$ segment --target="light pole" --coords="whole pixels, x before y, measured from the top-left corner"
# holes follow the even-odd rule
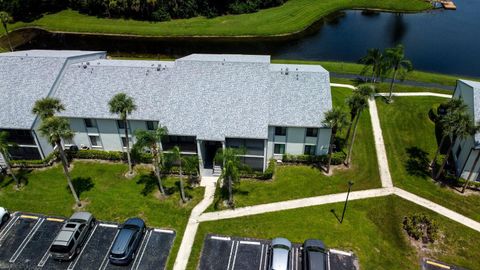
[[[341,224],[343,221],[344,217],[348,201],[350,190],[351,192],[351,188],[354,183],[351,181],[349,181],[348,184],[349,185],[346,199],[344,206],[343,213],[342,211],[342,216],[340,222]]]

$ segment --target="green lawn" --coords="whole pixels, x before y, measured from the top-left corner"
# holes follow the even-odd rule
[[[181,204],[178,190],[175,183],[178,179],[168,178],[164,184],[172,194],[166,199],[159,200],[154,195],[158,189],[155,183],[155,178],[149,177],[149,172],[142,170],[133,180],[126,179],[123,175],[127,170],[127,166],[123,164],[112,164],[88,162],[75,162],[72,173],[73,181],[80,184],[85,190],[80,194],[81,200],[88,202],[84,210],[92,212],[99,220],[122,222],[129,217],[136,216],[143,218],[149,226],[175,229],[177,234],[172,255],[169,260],[169,266],[173,264],[191,209],[203,198],[203,188],[188,189],[187,193],[193,198],[185,205]],[[0,180],[0,205],[14,211],[21,211],[54,215],[70,216],[73,212],[74,201],[67,187],[65,178],[60,166],[56,166],[48,169],[32,171],[25,176],[29,183],[20,191],[15,191],[11,179]]]
[[[39,26],[48,30],[74,32],[87,32],[121,34],[131,34],[153,36],[260,36],[283,35],[301,31],[328,14],[338,10],[356,8],[369,8],[402,11],[423,11],[431,8],[430,4],[421,0],[325,0],[321,1],[301,0],[290,0],[281,6],[263,10],[252,14],[232,15],[222,16],[210,19],[199,17],[188,19],[181,19],[158,23],[131,20],[98,18],[93,16],[82,15],[77,12],[68,10],[54,14],[46,15],[42,18],[31,23],[17,23],[12,25],[11,29],[27,26]]]
[[[377,163],[375,148],[369,113],[368,110],[362,113],[357,133],[357,139],[354,147],[352,159],[352,165],[350,169],[345,169],[344,165],[331,176],[324,175],[319,169],[308,166],[277,166],[275,177],[273,181],[247,180],[242,180],[234,190],[234,198],[236,207],[240,207],[265,203],[308,197],[334,193],[346,192],[348,186],[347,184],[350,179],[355,182],[352,188],[354,190],[360,190],[381,187]],[[333,102],[335,106],[344,106],[345,98],[351,94],[351,90],[342,88],[332,88]],[[346,132],[344,131],[339,137],[344,137]],[[215,210],[212,204],[210,211]],[[218,195],[216,199],[218,202]]]
[[[429,97],[397,97],[392,104],[388,105],[380,98],[377,99],[377,104],[391,172],[394,183],[394,185],[440,204],[446,207],[476,220],[480,222],[480,195],[473,195],[465,196],[453,191],[434,182],[427,171],[428,162],[432,159],[437,147],[437,142],[435,137],[434,124],[428,117],[428,111],[435,104],[440,104],[448,99]]]
[[[232,219],[201,223],[195,241],[189,263],[188,269],[196,269],[205,236],[209,233],[214,233],[224,235],[265,239],[271,239],[275,237],[285,237],[296,243],[302,243],[305,239],[312,238],[322,239],[328,247],[352,251],[359,257],[360,269],[420,269],[419,258],[415,250],[410,244],[402,228],[402,221],[404,216],[414,213],[425,213],[434,219],[438,223],[442,240],[428,247],[433,251],[427,256],[472,269],[480,269],[479,251],[480,233],[477,232],[419,206],[394,196],[349,202],[343,225],[339,223],[330,211],[333,207],[339,214],[343,208],[343,203],[304,208]]]

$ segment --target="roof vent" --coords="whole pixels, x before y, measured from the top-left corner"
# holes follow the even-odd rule
[[[162,70],[161,69],[161,64],[158,64],[157,68],[155,69],[158,71]]]
[[[283,75],[283,68],[281,68],[281,75]]]
[[[86,62],[86,65],[90,65],[90,62]]]
[[[299,80],[299,76],[300,75],[296,74],[296,80]]]
[[[87,64],[83,64],[83,68],[86,69],[87,69],[88,65],[87,67]]]
[[[289,71],[288,66],[285,70],[285,75],[289,75]]]

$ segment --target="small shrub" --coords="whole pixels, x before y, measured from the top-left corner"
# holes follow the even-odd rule
[[[11,160],[10,162],[12,167],[41,167],[51,165],[54,161],[58,159],[58,153],[55,151],[46,156],[44,160]]]
[[[151,16],[151,20],[154,21],[158,22],[169,21],[171,20],[171,17],[169,13],[162,7],[160,7],[160,8],[153,12],[152,12]]]
[[[298,155],[284,154],[282,160],[285,163],[310,164],[317,163],[326,164],[328,161],[328,155],[321,155],[317,156],[313,155]],[[332,155],[331,165],[339,165],[343,163],[347,155],[343,152],[334,152]]]
[[[406,216],[403,221],[403,227],[409,236],[417,240],[425,238],[428,241],[432,243],[438,239],[438,226],[435,221],[426,215],[417,213],[409,216]]]

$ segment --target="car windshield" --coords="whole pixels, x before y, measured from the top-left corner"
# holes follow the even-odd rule
[[[322,248],[313,246],[312,247],[308,247],[307,251],[308,250],[310,252],[324,252],[324,250]]]
[[[52,245],[50,248],[50,252],[59,253],[67,253],[72,249],[73,245],[73,240],[68,246],[62,245]]]
[[[128,229],[136,231],[139,229],[136,225],[126,224],[123,226],[123,229]]]
[[[290,250],[290,248],[288,246],[280,244],[276,244],[278,245],[274,245],[273,248],[277,249],[281,249]]]

